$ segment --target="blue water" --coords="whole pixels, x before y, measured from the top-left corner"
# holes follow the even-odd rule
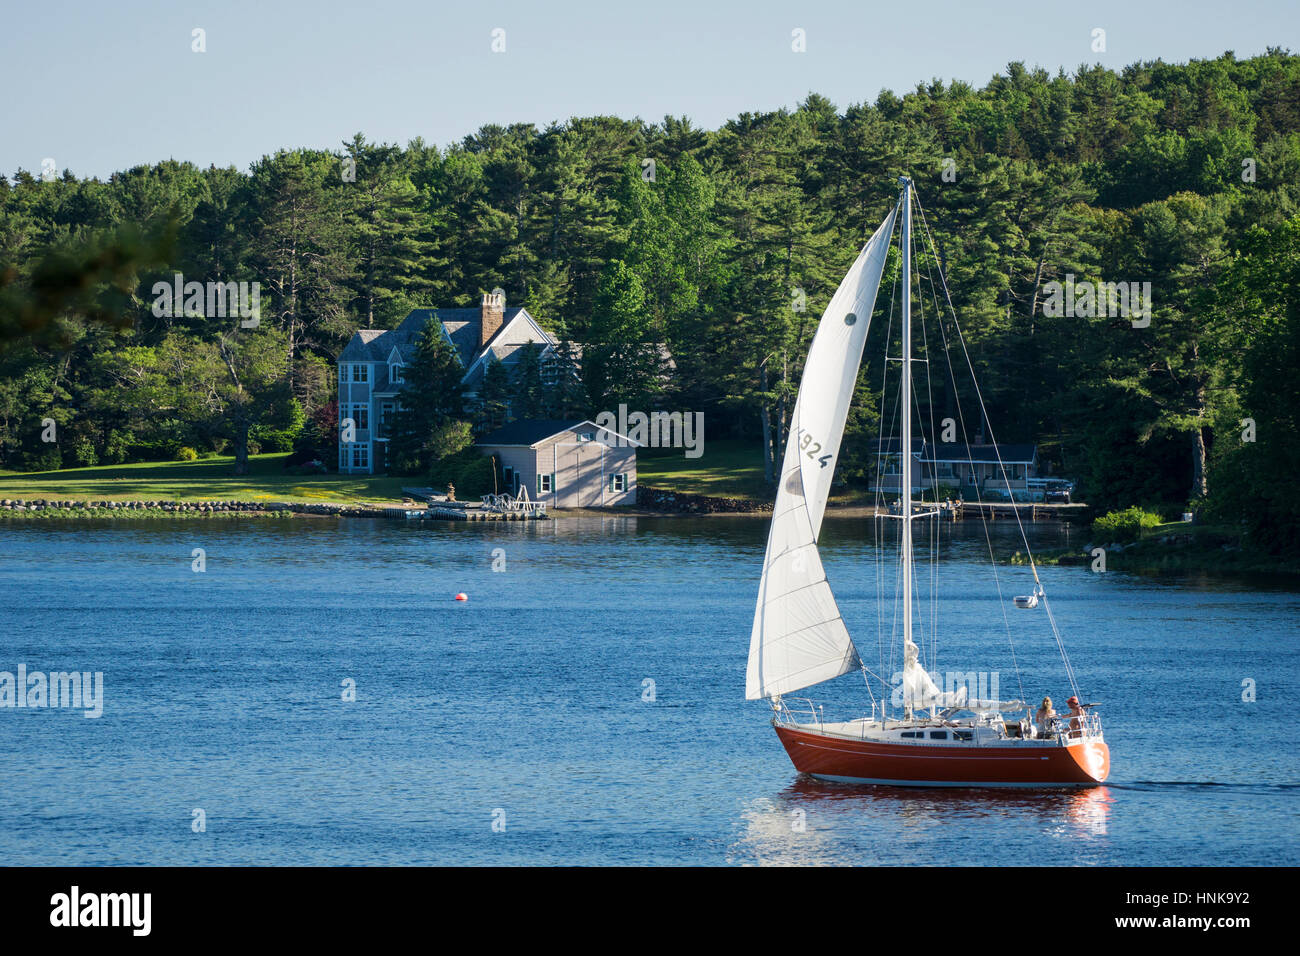
[[[764,705],[743,701],[745,659],[766,523],[749,517],[697,519],[592,518],[494,526],[301,519],[0,524],[0,669],[103,671],[106,703],[98,720],[69,709],[0,709],[0,862],[8,864],[1150,864],[1296,865],[1300,772],[1294,739],[1300,593],[1238,582],[1162,581],[1062,567],[1042,572],[1086,699],[1101,701],[1113,770],[1107,787],[1081,792],[926,791],[829,785],[798,777],[772,731]],[[1060,662],[1042,611],[1009,611],[1014,663],[979,527],[958,526],[939,566],[938,669],[998,671],[1002,696],[1069,696]],[[828,518],[822,554],[867,666],[888,670],[889,613],[880,614],[871,524]],[[851,675],[813,691],[831,713],[854,716],[868,698],[861,678]],[[1000,569],[1005,596],[1029,591],[1025,569]],[[1057,544],[1057,529],[1033,528],[1037,544]],[[191,571],[191,550],[205,548],[207,571]],[[1256,702],[1242,702],[1244,679],[1256,681]],[[492,572],[493,548],[504,549],[505,571]],[[343,701],[345,679],[356,681],[356,701]],[[194,832],[194,809],[205,812],[206,831]]]

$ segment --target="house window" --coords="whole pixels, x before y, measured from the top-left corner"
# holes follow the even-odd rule
[[[356,383],[368,383],[368,366],[364,364],[356,364],[352,366],[352,381]]]
[[[382,402],[380,410],[380,416],[378,424],[380,433],[386,433],[394,413],[394,403],[390,402]]]
[[[368,405],[355,405],[353,408],[353,419],[357,429],[368,429]]]
[[[340,470],[346,470],[349,466],[349,454],[347,445],[341,444],[339,450],[339,461],[338,466]]]
[[[339,366],[339,379],[340,385],[346,384],[348,380],[349,365],[342,362]]]
[[[352,468],[369,468],[369,447],[368,443],[357,443],[352,446]]]
[[[578,438],[580,442],[589,442],[593,440],[593,433],[589,432],[579,433]]]
[[[400,364],[392,364],[389,368],[389,378],[391,383],[398,384],[404,383],[404,379],[402,375],[402,370],[403,366]]]
[[[507,488],[513,488],[514,482],[514,470],[512,466],[503,466],[503,479]]]
[[[537,490],[539,494],[547,494],[552,492],[554,483],[552,474],[539,474],[537,477]]]
[[[627,490],[627,473],[621,473],[619,474],[611,474],[609,477],[609,491],[614,492],[623,492]]]

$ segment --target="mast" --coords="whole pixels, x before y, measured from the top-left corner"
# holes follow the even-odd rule
[[[913,573],[912,522],[912,507],[910,481],[912,454],[911,395],[912,388],[911,371],[910,289],[911,229],[910,198],[912,183],[908,176],[900,176],[900,182],[903,186],[901,247],[902,255],[902,279],[901,327],[902,341],[901,418],[902,450],[900,468],[900,500],[902,527],[902,583],[904,648],[912,642],[912,579]],[[911,701],[904,695],[904,719],[912,718]]]

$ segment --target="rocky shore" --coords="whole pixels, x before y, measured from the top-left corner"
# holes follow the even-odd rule
[[[139,500],[5,499],[0,499],[0,517],[153,517],[166,516],[209,517],[227,515],[291,517],[296,515],[350,517],[385,517],[389,509],[383,506],[354,505],[334,503],[216,500],[207,501]]]
[[[742,498],[719,498],[671,491],[638,484],[636,491],[636,507],[651,511],[688,514],[741,513],[770,513],[773,508],[773,502]]]

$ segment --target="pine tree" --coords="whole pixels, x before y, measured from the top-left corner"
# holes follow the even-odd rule
[[[539,419],[552,417],[553,397],[544,382],[540,346],[530,341],[519,349],[519,359],[513,371],[510,387],[513,407],[520,419]]]
[[[426,471],[433,461],[435,436],[446,424],[463,419],[462,369],[454,352],[445,340],[437,323],[430,321],[417,337],[414,355],[403,371],[404,383],[397,397],[398,405],[393,417],[389,446],[389,468],[397,473],[414,474]]]
[[[476,398],[476,417],[475,428],[479,435],[485,434],[506,423],[511,417],[511,380],[510,371],[494,356],[489,359]]]

